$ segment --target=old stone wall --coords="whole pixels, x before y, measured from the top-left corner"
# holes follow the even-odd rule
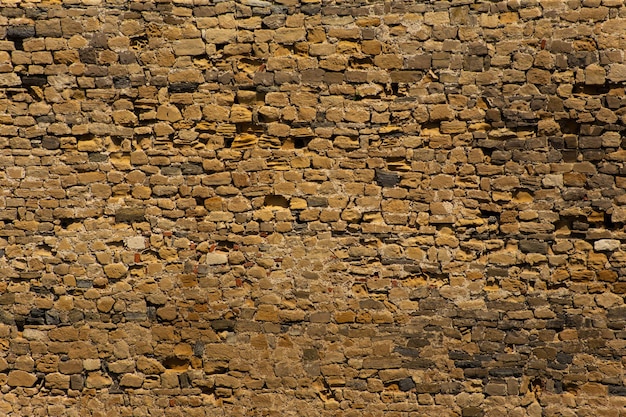
[[[622,0],[399,1],[359,0],[23,0],[0,0],[0,415],[25,416],[499,416],[626,416],[626,171],[623,133],[626,125],[626,6]]]

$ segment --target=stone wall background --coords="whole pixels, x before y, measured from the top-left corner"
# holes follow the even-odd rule
[[[182,416],[251,415],[318,416],[625,416],[626,292],[626,176],[623,134],[626,118],[626,7],[622,0],[402,1],[334,0],[149,1],[99,0],[30,1],[1,0],[0,25],[0,413],[4,415]]]

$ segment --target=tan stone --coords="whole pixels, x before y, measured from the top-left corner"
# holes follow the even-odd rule
[[[244,123],[252,121],[252,113],[247,107],[240,105],[235,105],[231,108],[230,117],[230,121],[234,123]]]
[[[185,39],[174,41],[172,46],[175,54],[178,55],[201,55],[206,53],[206,46],[203,40],[199,38],[193,39]]]
[[[65,390],[70,387],[70,376],[54,372],[56,373],[50,373],[45,376],[45,384],[46,388],[51,389],[60,389]]]
[[[340,71],[345,70],[348,64],[348,60],[347,57],[340,55],[333,55],[321,60],[319,64],[321,68],[331,71]]]
[[[166,104],[159,106],[156,116],[158,120],[164,120],[170,122],[175,122],[181,120],[182,116],[180,110],[176,106],[169,104]]]
[[[88,184],[98,182],[102,182],[106,181],[106,174],[102,172],[85,172],[87,173],[82,173],[78,174],[77,179],[79,184]]]
[[[97,305],[98,311],[103,312],[105,313],[110,311],[115,303],[115,299],[112,297],[107,296],[101,298],[97,301]]]
[[[107,276],[112,279],[119,279],[125,277],[129,269],[124,264],[120,263],[115,263],[104,266],[104,271]]]
[[[219,172],[212,174],[208,175],[203,178],[202,183],[205,185],[226,185],[231,183],[231,172]]]
[[[614,123],[618,120],[618,116],[613,112],[610,110],[606,108],[601,108],[596,115],[596,119],[600,121],[600,122],[609,123]]]
[[[612,82],[621,82],[626,81],[626,64],[611,64],[609,68],[609,72],[607,78]]]
[[[364,123],[370,120],[370,112],[364,108],[348,107],[344,108],[344,116],[343,116],[346,121],[358,123]]]
[[[204,36],[207,43],[218,44],[228,44],[234,42],[236,39],[237,31],[234,29],[205,29]]]
[[[0,87],[12,87],[21,85],[21,81],[20,77],[16,74],[12,72],[8,73],[0,73]]]
[[[157,309],[157,315],[162,319],[168,321],[175,320],[178,315],[178,313],[176,308],[177,307],[169,305],[171,306],[160,307],[162,308]]]
[[[144,356],[140,356],[137,360],[137,370],[142,373],[148,375],[157,375],[163,373],[165,369],[161,363],[155,359],[151,358],[148,358]]]
[[[234,197],[228,201],[227,206],[228,210],[235,213],[247,211],[251,209],[251,205],[249,200],[243,197]]]
[[[119,384],[121,388],[122,387],[138,388],[142,386],[144,381],[144,377],[140,375],[136,374],[124,374],[120,380]]]
[[[585,84],[592,85],[602,85],[605,83],[606,71],[603,67],[596,64],[591,64],[585,68]]]
[[[113,112],[113,118],[116,123],[124,125],[133,125],[137,124],[138,119],[136,115],[128,110],[119,110]]]
[[[229,109],[223,106],[216,105],[212,104],[208,104],[203,109],[203,114],[205,119],[209,121],[225,121],[229,119],[230,113]]]
[[[104,375],[99,372],[93,372],[88,375],[85,382],[85,387],[99,389],[105,388],[111,385],[113,381],[111,379],[108,375]]]
[[[404,59],[401,55],[389,54],[383,54],[377,55],[374,59],[374,63],[379,67],[385,69],[395,69],[402,68],[404,63]]]
[[[34,386],[37,381],[37,377],[33,374],[20,370],[14,370],[9,372],[7,382],[6,382],[9,386],[14,387],[30,387]]]
[[[305,40],[306,36],[306,30],[302,28],[279,28],[275,33],[274,37],[274,41],[281,44],[293,44],[293,43]]]
[[[453,120],[455,114],[453,110],[447,105],[432,105],[429,109],[430,120],[435,121],[449,120]]]

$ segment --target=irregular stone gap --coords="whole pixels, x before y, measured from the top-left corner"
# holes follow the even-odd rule
[[[592,85],[581,83],[574,84],[572,92],[574,94],[597,95],[604,95],[609,93],[611,89],[618,87],[620,85],[613,85],[607,82],[607,83],[600,85]]]
[[[289,206],[289,200],[283,196],[281,195],[267,195],[264,200],[264,206],[271,207],[279,207],[288,208]]]
[[[44,86],[48,84],[47,76],[45,75],[21,75],[20,78],[21,78],[22,86],[27,87],[31,87],[35,86],[39,87]]]
[[[560,126],[560,129],[563,134],[578,134],[580,129],[580,123],[573,119],[562,119],[558,121],[558,122]]]
[[[500,223],[500,220],[501,212],[485,209],[480,209],[480,212],[482,217],[487,219],[489,224],[496,224]]]
[[[187,369],[189,367],[190,361],[187,359],[180,358],[173,356],[172,356],[165,358],[162,362],[162,364],[166,369],[183,370]]]
[[[224,146],[227,148],[231,148],[235,138],[234,137],[229,135],[224,137]]]
[[[133,36],[129,38],[130,42],[130,48],[140,51],[146,48],[148,45],[149,40],[147,35],[145,34],[141,34],[143,35]]]

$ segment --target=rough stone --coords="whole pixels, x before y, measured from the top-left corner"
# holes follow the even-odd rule
[[[30,387],[34,386],[37,381],[37,377],[33,374],[20,370],[14,370],[9,372],[6,382],[9,386],[14,387]]]

